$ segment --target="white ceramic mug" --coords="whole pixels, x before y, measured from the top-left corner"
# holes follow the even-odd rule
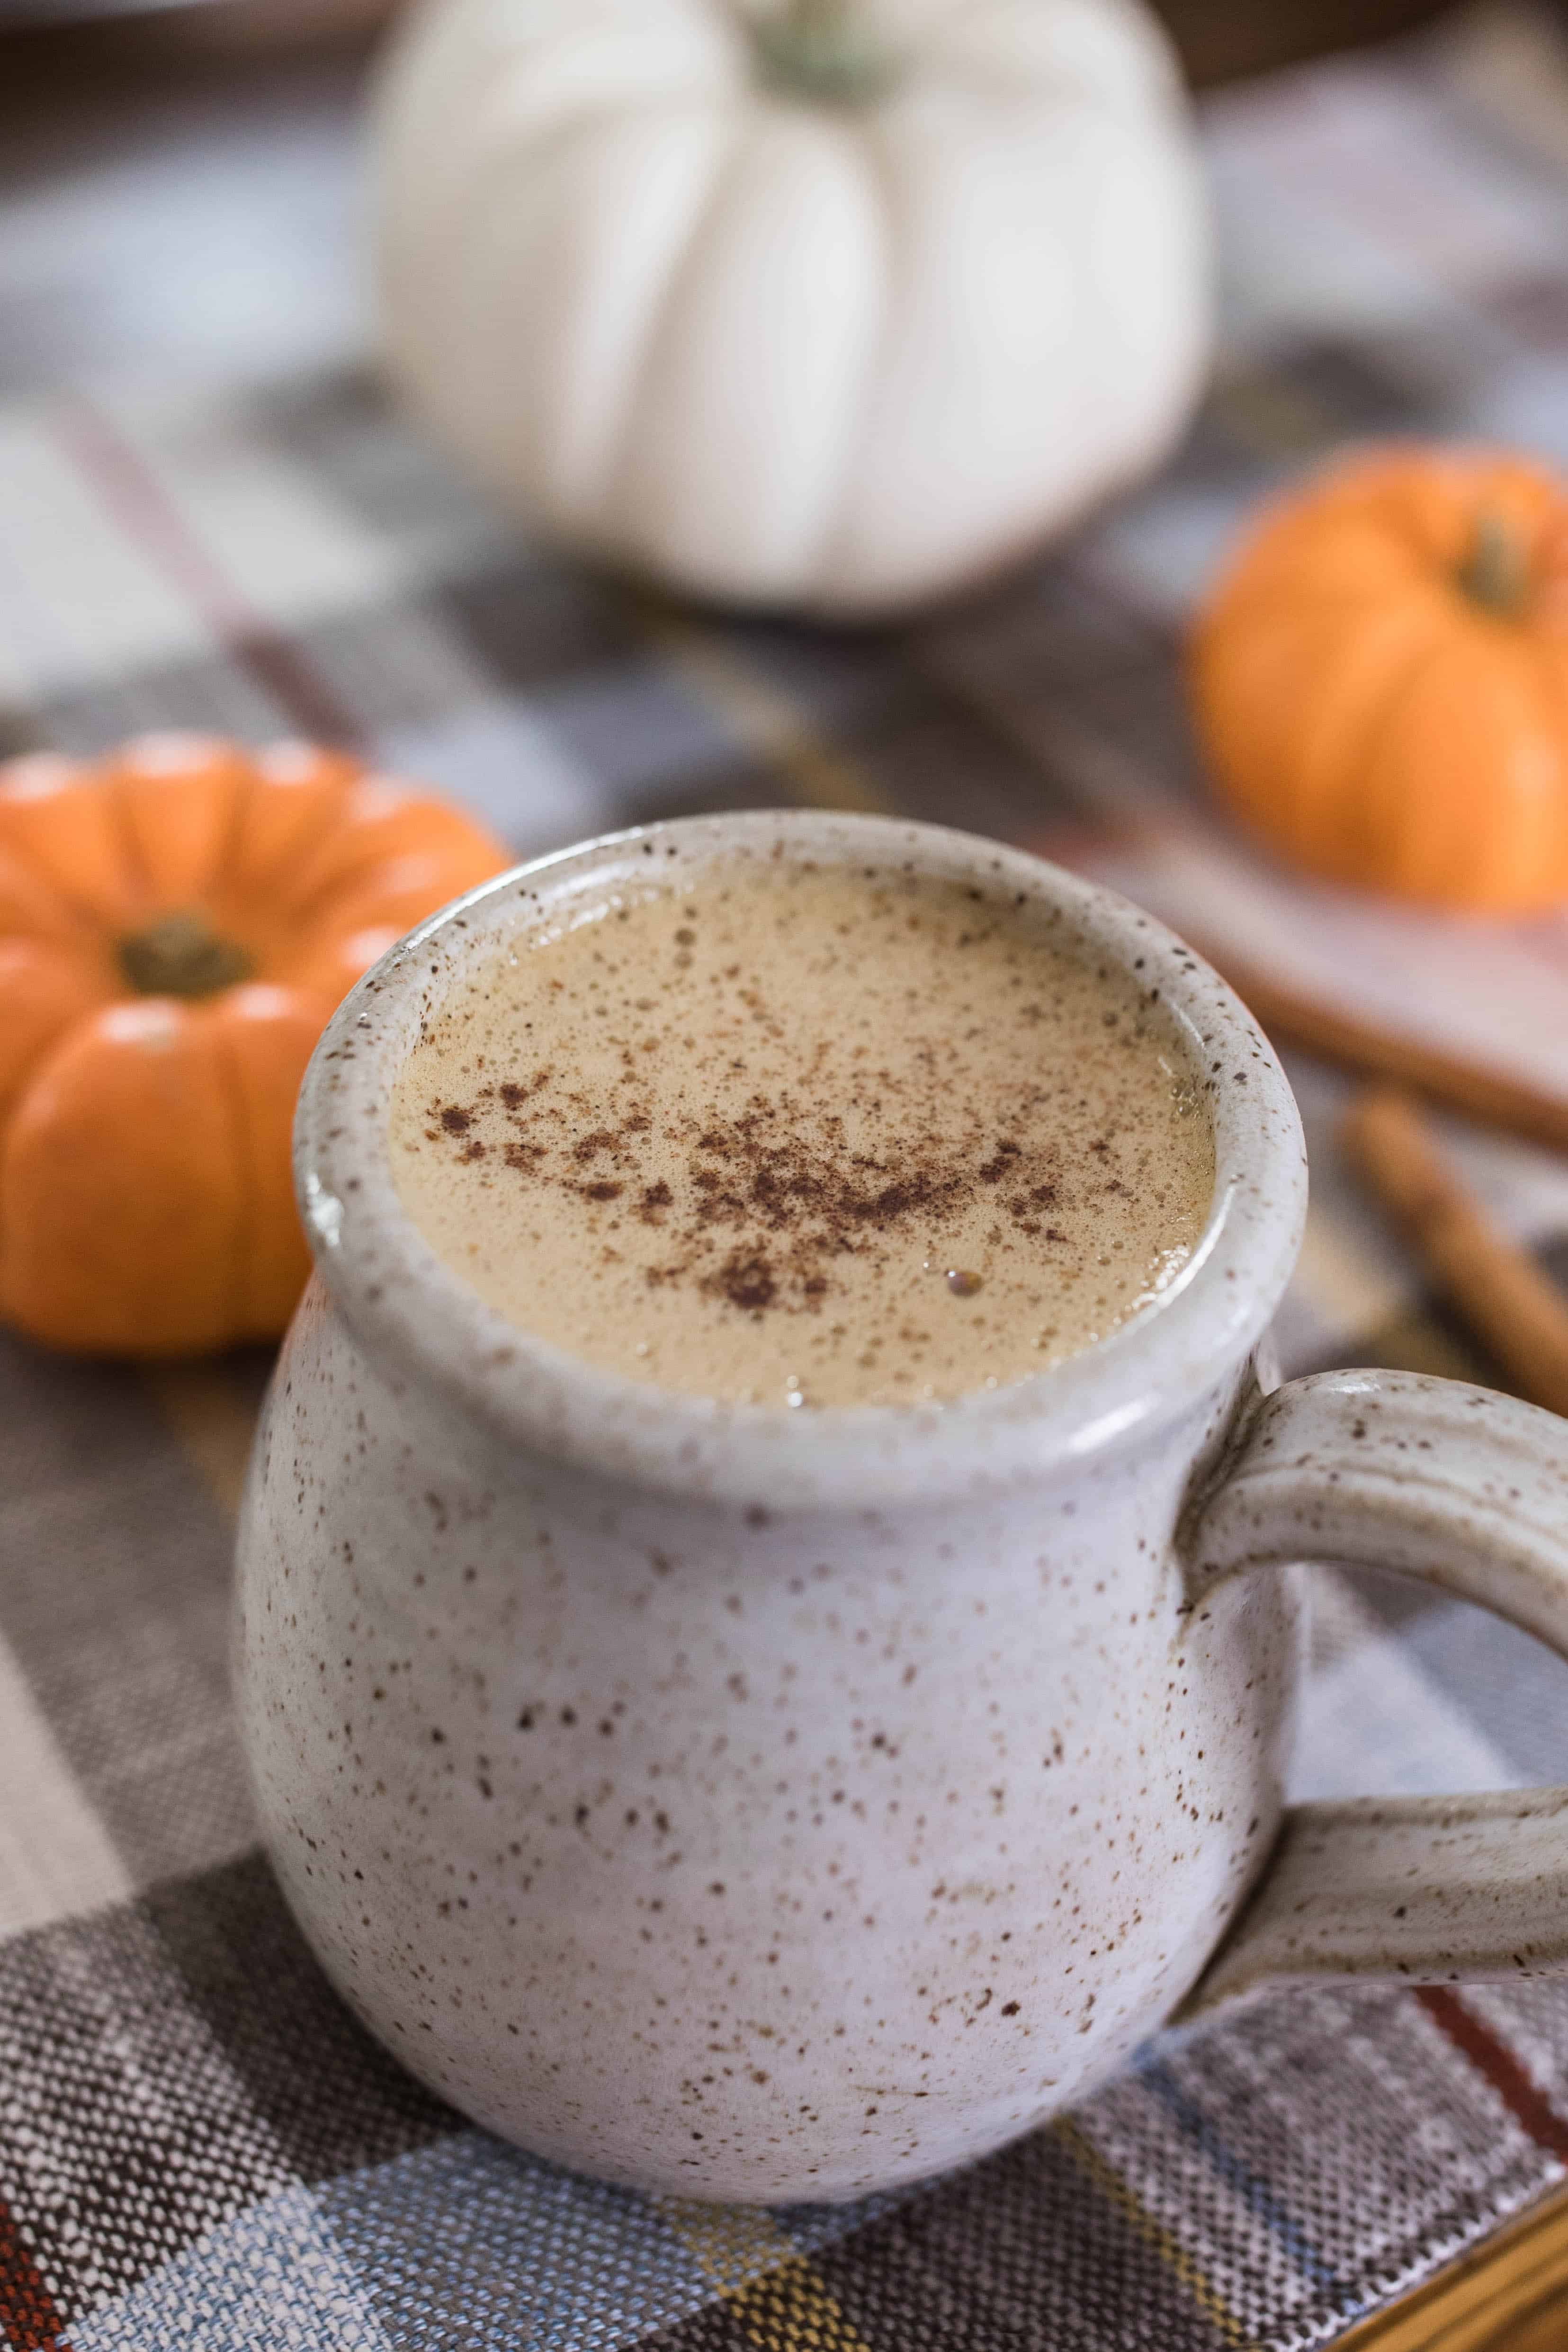
[[[297,1128],[300,1192],[319,1264],[269,1394],[242,1517],[237,1655],[244,1730],[267,1837],[286,1895],[331,1979],[378,2036],[426,2081],[483,2125],[563,2163],[653,2189],[759,2201],[857,2196],[981,2154],[1079,2096],[1163,2021],[1305,1977],[1505,1978],[1568,1971],[1568,1791],[1282,1809],[1300,1633],[1292,1561],[1310,1557],[1391,1565],[1484,1602],[1568,1653],[1568,1432],[1556,1418],[1483,1391],[1403,1375],[1347,1370],[1260,1393],[1257,1358],[1299,1247],[1306,1185],[1298,1115],[1276,1058],[1235,996],[1177,940],[1134,908],[1022,855],[952,833],[879,819],[796,813],[696,820],[595,843],[489,883],[391,950],[338,1011],[307,1074]],[[721,1406],[610,1376],[508,1326],[439,1263],[401,1211],[388,1170],[388,1094],[425,1015],[521,929],[776,844],[784,856],[856,864],[889,858],[1027,895],[1165,998],[1205,1076],[1217,1145],[1215,1204],[1200,1250],[1163,1302],[1075,1360],[954,1405],[816,1410]]]

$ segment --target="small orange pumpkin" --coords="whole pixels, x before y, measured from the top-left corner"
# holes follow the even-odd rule
[[[1200,615],[1192,647],[1192,687],[1199,735],[1221,793],[1243,821],[1273,849],[1310,874],[1444,908],[1516,914],[1546,909],[1568,899],[1568,493],[1546,468],[1510,457],[1410,447],[1352,459],[1278,504],[1245,544]]]
[[[287,1322],[309,1267],[289,1179],[290,1129],[299,1080],[326,1018],[360,972],[412,924],[508,862],[500,845],[458,811],[371,774],[350,756],[291,743],[257,753],[206,738],[157,735],[89,766],[46,753],[0,766],[0,1314],[38,1339],[73,1350],[153,1357],[275,1337]]]

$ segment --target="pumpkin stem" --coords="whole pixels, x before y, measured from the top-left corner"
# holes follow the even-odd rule
[[[816,102],[844,106],[864,105],[882,95],[897,77],[900,63],[891,52],[866,29],[855,0],[781,0],[781,4],[752,18],[750,28],[760,80],[780,94]]]
[[[170,913],[117,941],[118,961],[130,986],[141,994],[198,1000],[247,979],[254,969],[253,960],[242,947],[216,932],[199,910]]]
[[[1497,617],[1515,617],[1523,604],[1529,578],[1529,554],[1517,529],[1494,509],[1482,509],[1477,519],[1472,544],[1458,573],[1458,585],[1481,607]]]

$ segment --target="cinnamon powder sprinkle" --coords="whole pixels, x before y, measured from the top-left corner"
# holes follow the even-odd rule
[[[1199,1090],[1164,1013],[1122,972],[1091,967],[1039,909],[910,874],[723,866],[692,892],[603,907],[596,919],[517,950],[434,1020],[397,1084],[392,1125],[394,1166],[404,1202],[439,1253],[514,1322],[616,1370],[723,1399],[846,1403],[947,1395],[1022,1376],[1092,1342],[1166,1286],[1199,1237],[1213,1189],[1213,1149]]]

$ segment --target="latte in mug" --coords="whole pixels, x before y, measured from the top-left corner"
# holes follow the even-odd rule
[[[1209,1212],[1215,1172],[1213,1137],[1191,1062],[1156,990],[1084,948],[1040,902],[888,865],[843,867],[735,858],[667,887],[623,888],[524,935],[431,1018],[395,1087],[390,1131],[393,1173],[404,1206],[440,1257],[509,1320],[585,1360],[661,1387],[723,1401],[811,1406],[940,1401],[1014,1381],[1083,1349],[1156,1300],[1192,1255]]]

